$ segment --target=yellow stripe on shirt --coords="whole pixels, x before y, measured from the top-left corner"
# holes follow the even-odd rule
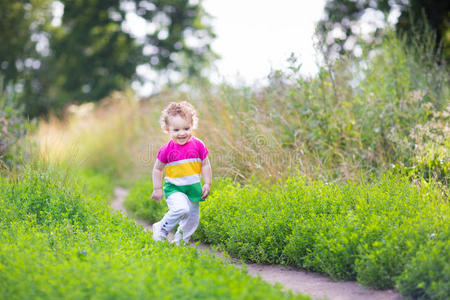
[[[201,174],[201,162],[195,161],[193,162],[189,162],[170,166],[166,166],[166,176],[172,178],[182,177],[189,176],[197,174]]]

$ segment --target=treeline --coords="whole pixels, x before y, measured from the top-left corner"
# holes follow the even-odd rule
[[[97,102],[117,90],[123,90],[145,80],[137,71],[138,66],[146,69],[161,81],[171,87],[196,77],[207,83],[204,72],[217,56],[211,50],[210,45],[215,36],[207,14],[202,7],[201,2],[160,0],[156,1],[135,0],[123,2],[118,0],[110,1],[91,0],[77,1],[34,0],[30,1],[0,1],[0,94],[14,96],[14,107],[19,108],[27,117],[47,116],[50,111],[61,111],[70,103]],[[438,60],[449,59],[448,23],[449,4],[445,1],[349,1],[333,0],[326,3],[324,17],[317,27],[320,44],[326,60],[346,55],[355,55],[355,48],[360,50],[364,43],[376,47],[387,30],[391,30],[382,17],[394,14],[398,15],[396,26],[397,35],[405,35],[412,45],[417,35],[429,35],[434,48],[434,57]],[[363,37],[358,29],[363,18],[376,19],[379,24],[368,37]],[[131,20],[139,24],[140,32],[133,31]]]
[[[74,1],[34,0],[32,1],[0,1],[0,79],[3,83],[0,93],[17,94],[16,106],[21,106],[25,114],[30,117],[47,115],[50,110],[57,111],[63,108],[69,103],[82,103],[88,101],[99,101],[115,90],[122,90],[130,86],[133,81],[142,81],[136,71],[137,66],[145,66],[154,71],[161,71],[160,76],[178,72],[183,78],[198,76],[215,56],[209,47],[214,35],[201,4],[186,0],[180,1],[159,0],[155,1],[108,1],[94,0]],[[137,35],[132,26],[132,19],[138,22],[139,29],[146,28],[141,34]]]

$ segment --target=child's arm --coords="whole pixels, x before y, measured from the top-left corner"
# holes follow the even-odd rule
[[[207,158],[202,161],[202,167],[201,169],[204,182],[204,184],[202,190],[202,199],[204,199],[209,195],[211,183],[212,181],[212,172],[209,160],[208,158]]]
[[[154,200],[159,201],[163,198],[162,185],[162,179],[163,171],[165,164],[160,161],[157,159],[154,165],[153,172],[152,170],[153,187],[153,191],[151,199]]]

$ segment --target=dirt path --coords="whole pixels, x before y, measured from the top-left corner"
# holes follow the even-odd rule
[[[271,283],[277,282],[294,292],[308,295],[315,299],[322,298],[333,300],[365,300],[369,299],[380,300],[399,300],[404,298],[394,290],[376,291],[367,289],[361,286],[356,281],[341,281],[335,282],[328,277],[317,273],[307,272],[294,268],[275,265],[247,264],[248,274],[255,276],[259,276],[264,280]],[[121,211],[126,214],[123,203],[129,191],[119,187],[115,187],[115,198],[111,205],[113,209]],[[142,225],[145,230],[151,230],[151,225],[141,220],[135,220],[136,224]],[[201,250],[211,249],[206,245],[201,244],[197,247]],[[235,265],[240,266],[237,262]]]

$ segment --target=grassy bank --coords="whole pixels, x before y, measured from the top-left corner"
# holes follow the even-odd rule
[[[202,205],[202,220],[197,237],[204,242],[223,245],[228,252],[253,262],[290,264],[298,267],[325,273],[336,279],[357,279],[360,283],[373,288],[393,288],[419,250],[431,253],[436,244],[449,242],[449,223],[450,207],[446,199],[431,186],[412,187],[407,179],[386,175],[383,179],[369,184],[359,184],[349,183],[342,185],[327,184],[320,181],[306,182],[304,178],[292,178],[285,182],[272,186],[268,191],[262,186],[239,186],[232,182],[222,183],[209,200]],[[445,282],[441,281],[445,273],[445,269],[436,269],[431,281],[445,289]],[[437,257],[444,264],[450,257],[446,255]]]
[[[145,232],[131,220],[109,209],[106,195],[110,195],[111,185],[105,177],[85,174],[82,178],[48,169],[44,170],[28,170],[14,178],[0,178],[0,294],[4,299],[29,299],[33,298],[58,299],[79,299],[84,298],[107,299],[138,299],[147,298],[170,299],[307,299],[307,297],[295,296],[281,291],[281,286],[274,287],[258,279],[246,275],[240,270],[217,258],[212,254],[201,254],[192,247],[177,247],[152,241],[150,234]]]
[[[199,228],[194,237],[203,242],[220,246],[229,253],[249,262],[292,265],[304,269],[325,273],[335,279],[357,280],[362,284],[375,289],[398,288],[404,296],[415,297],[419,295],[431,298],[444,299],[448,291],[449,254],[448,249],[450,234],[449,222],[450,208],[447,196],[431,184],[424,183],[420,187],[412,185],[408,178],[387,174],[381,179],[358,184],[349,182],[343,185],[329,184],[322,181],[311,181],[301,177],[295,177],[269,187],[262,185],[240,185],[230,180],[216,180],[211,196],[201,204],[201,219]],[[156,220],[162,216],[167,207],[150,200],[151,181],[140,181],[132,190],[128,200],[130,208],[139,207],[140,217],[150,216]]]

